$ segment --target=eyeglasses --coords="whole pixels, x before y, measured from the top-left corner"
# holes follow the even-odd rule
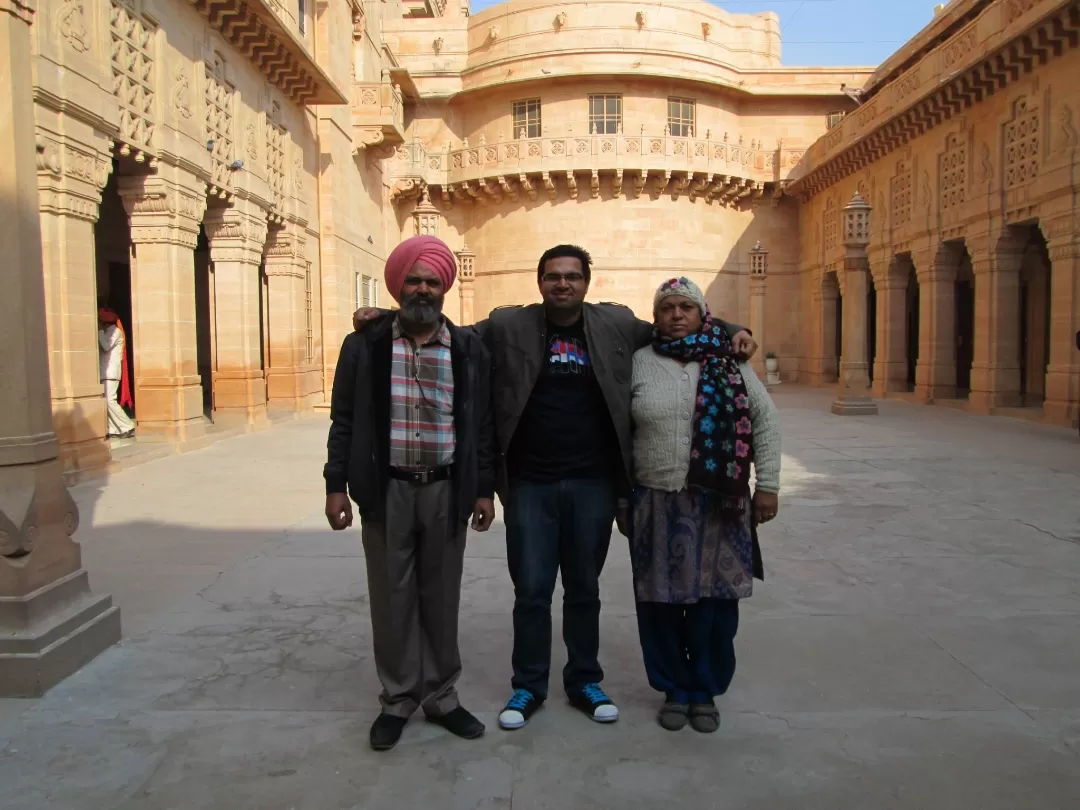
[[[584,275],[580,273],[559,274],[555,273],[545,273],[542,277],[543,282],[552,284],[556,284],[562,281],[573,284],[584,281]]]

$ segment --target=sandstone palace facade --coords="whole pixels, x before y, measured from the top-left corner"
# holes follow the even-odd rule
[[[32,15],[29,59],[11,59],[11,82],[32,86],[53,422],[69,475],[108,467],[112,459],[98,364],[97,303],[111,304],[128,328],[138,442],[195,447],[219,431],[257,428],[273,417],[324,405],[338,349],[357,305],[390,303],[381,281],[382,260],[399,240],[415,233],[435,233],[457,250],[461,274],[447,314],[467,324],[498,306],[535,300],[535,263],[542,250],[561,241],[582,244],[596,261],[591,299],[619,301],[648,318],[651,292],[664,277],[687,274],[703,286],[715,311],[750,325],[787,382],[842,386],[850,395],[902,398],[1075,425],[1080,401],[1080,207],[1080,85],[1069,78],[1080,66],[1080,3],[1070,0],[954,0],[939,8],[924,30],[879,67],[799,68],[784,66],[776,14],[736,15],[704,2],[512,0],[471,16],[467,0],[37,0],[37,8],[11,0]]]

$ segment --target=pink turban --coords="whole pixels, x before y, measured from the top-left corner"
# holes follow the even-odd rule
[[[406,239],[393,250],[387,260],[385,270],[385,279],[388,289],[395,300],[400,302],[400,295],[405,280],[409,272],[417,262],[421,262],[436,274],[441,281],[445,290],[449,290],[455,281],[457,273],[456,261],[449,247],[437,237],[421,235]]]

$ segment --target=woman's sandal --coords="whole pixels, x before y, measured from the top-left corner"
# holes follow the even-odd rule
[[[714,733],[720,728],[720,713],[714,704],[699,704],[695,703],[690,705],[689,710],[689,721],[692,728],[701,733]]]
[[[670,702],[665,702],[658,713],[658,722],[665,729],[671,731],[678,731],[685,727],[688,720],[689,705],[685,704],[681,704]]]

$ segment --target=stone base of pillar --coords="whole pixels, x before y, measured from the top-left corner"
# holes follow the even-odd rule
[[[1049,366],[1046,380],[1046,395],[1043,407],[1044,421],[1049,424],[1075,428],[1080,417],[1080,369],[1073,369],[1067,366],[1061,367]]]
[[[874,366],[874,379],[872,383],[872,391],[874,396],[884,398],[890,393],[907,392],[908,388],[906,363],[894,363],[876,362]]]
[[[203,393],[201,378],[195,377],[136,380],[136,419],[139,439],[173,441],[177,442],[199,437],[205,434],[207,425],[203,412]]]
[[[39,697],[52,687],[78,670],[102,652],[119,641],[121,636],[120,610],[112,604],[111,596],[91,594],[87,572],[81,569],[22,598],[0,598],[0,697]]]
[[[878,415],[878,406],[870,397],[847,394],[840,394],[831,406],[831,412],[836,415],[851,416]]]
[[[321,369],[317,366],[300,366],[295,368],[283,367],[270,368],[266,373],[268,400],[268,407],[275,411],[298,410],[310,410],[323,401]]]
[[[225,372],[215,372],[213,376],[214,398],[214,421],[216,425],[243,425],[255,428],[269,425],[266,396],[266,382],[264,372],[260,369],[251,371]]]

